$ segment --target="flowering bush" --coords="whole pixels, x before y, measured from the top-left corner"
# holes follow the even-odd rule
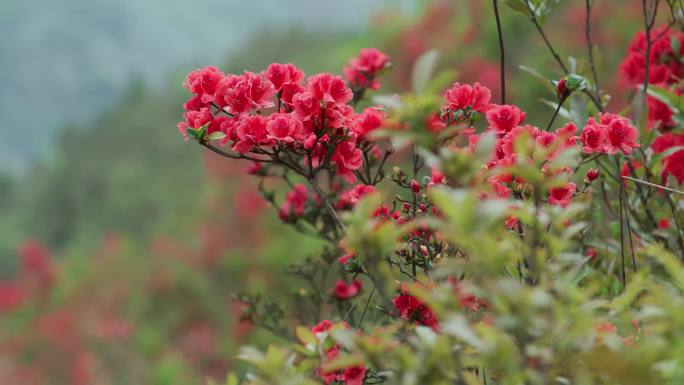
[[[675,2],[644,1],[645,32],[636,36],[620,69],[625,83],[635,88],[631,116],[606,111],[620,109],[599,86],[589,31],[587,71],[569,65],[558,55],[544,33],[543,21],[555,2],[514,0],[505,3],[534,23],[563,74],[549,81],[555,110],[544,129],[528,124],[526,111],[506,102],[505,71],[500,69],[500,103],[492,99],[492,91],[479,83],[441,86],[444,76],[432,76],[437,54],[430,50],[417,60],[413,74],[413,92],[400,95],[369,95],[381,88],[382,74],[392,67],[387,56],[375,49],[363,49],[344,70],[344,78],[326,72],[306,77],[295,65],[274,63],[261,73],[224,74],[212,66],[189,73],[185,85],[193,95],[185,105],[184,121],[177,125],[182,135],[223,156],[255,162],[249,173],[260,179],[260,192],[288,226],[327,242],[321,252],[289,267],[311,287],[298,293],[291,316],[272,317],[273,304],[247,292],[238,297],[246,305],[243,319],[268,328],[285,340],[263,352],[247,346],[239,356],[253,366],[243,384],[450,384],[679,384],[684,378],[682,321],[684,240],[681,185],[684,180],[684,155],[679,96],[681,33],[674,31],[682,5]],[[658,9],[668,9],[671,20],[664,27],[654,27]],[[587,32],[592,2],[587,1]],[[241,382],[231,375],[228,384]]]

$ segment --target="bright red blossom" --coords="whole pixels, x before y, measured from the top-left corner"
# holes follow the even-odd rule
[[[360,114],[355,117],[352,122],[351,131],[357,135],[358,140],[366,139],[366,136],[371,132],[382,127],[386,114],[384,111],[377,107],[372,107],[366,109]]]
[[[320,73],[309,78],[307,88],[314,100],[319,103],[322,102],[326,104],[344,104],[348,102],[352,99],[353,95],[352,91],[347,86],[343,79],[338,76],[333,75],[329,73]]]
[[[627,155],[631,154],[633,148],[641,146],[636,142],[638,139],[638,130],[630,124],[629,120],[616,114],[606,113],[601,113],[600,118],[601,124],[604,125],[607,135],[606,152],[609,154],[614,154],[620,151]]]
[[[599,176],[599,169],[589,169],[586,174],[586,178],[588,182],[592,182],[598,178]]]
[[[573,196],[576,189],[576,184],[570,182],[565,185],[558,187],[554,187],[549,190],[549,204],[556,205],[564,207],[568,205]]]
[[[274,143],[272,138],[267,130],[267,118],[259,115],[251,115],[239,121],[234,128],[237,139],[236,143],[233,146],[233,150],[240,153],[245,153],[255,148],[262,146],[270,146]]]
[[[394,298],[392,301],[395,307],[399,313],[400,317],[406,320],[418,323],[418,324],[430,327],[437,331],[438,327],[438,322],[435,314],[431,309],[416,297],[409,294],[402,293]]]
[[[281,220],[288,221],[302,216],[305,205],[308,199],[308,194],[306,186],[302,184],[299,184],[294,186],[293,190],[286,194],[285,201],[279,209],[279,216]]]
[[[193,71],[188,74],[184,83],[183,84],[189,91],[197,96],[200,103],[204,105],[208,104],[214,101],[217,84],[226,76],[214,66],[210,66]]]
[[[447,103],[443,108],[443,110],[457,111],[458,110],[464,110],[468,108],[478,112],[483,113],[490,107],[491,91],[478,83],[472,85],[455,83],[452,87],[445,92],[444,97]]]
[[[246,72],[242,75],[227,75],[217,86],[215,97],[215,103],[229,113],[235,115],[245,114],[258,109],[271,107],[274,105],[273,98],[275,91],[273,84],[261,75],[250,72]]]
[[[525,112],[516,106],[512,105],[496,105],[487,111],[486,116],[487,121],[492,129],[494,129],[500,133],[505,133],[510,131],[521,124],[525,117]]]
[[[290,63],[287,64],[273,63],[263,72],[263,76],[272,83],[276,91],[281,91],[285,85],[292,84],[299,84],[304,77],[304,73],[294,65]]]
[[[341,209],[350,209],[359,202],[361,198],[376,191],[375,187],[371,185],[367,185],[359,184],[342,194],[336,206]]]
[[[365,88],[369,88],[376,91],[380,86],[379,82],[376,79],[377,75],[389,64],[389,57],[375,48],[365,48],[360,50],[359,56],[354,58],[350,59],[348,66],[344,68],[343,72],[349,83],[355,87]]]
[[[352,298],[357,296],[360,292],[362,288],[362,283],[358,280],[354,280],[349,284],[342,279],[336,281],[334,288],[334,294],[336,298],[340,300],[344,300]]]
[[[582,132],[581,139],[583,146],[583,151],[588,154],[601,153],[605,152],[607,141],[607,136],[605,130],[592,118],[589,119]]]
[[[303,138],[303,126],[302,122],[291,114],[285,113],[278,113],[270,116],[268,123],[266,125],[266,129],[270,138],[276,140],[291,143],[297,141],[301,141]]]
[[[337,173],[349,183],[353,183],[357,180],[353,172],[353,171],[361,167],[363,161],[362,158],[362,151],[355,147],[355,142],[347,141],[338,144],[332,156],[331,160],[337,167]]]
[[[669,156],[663,159],[663,176],[671,175],[675,177],[680,184],[684,182],[684,150],[680,150],[675,152]]]

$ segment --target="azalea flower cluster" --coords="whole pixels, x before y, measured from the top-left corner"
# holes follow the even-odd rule
[[[665,89],[676,95],[682,95],[681,80],[684,75],[684,66],[682,45],[684,44],[684,33],[666,26],[662,26],[651,31],[652,39],[648,64],[648,81],[651,85]],[[649,128],[661,130],[660,136],[656,138],[652,145],[655,153],[662,153],[671,148],[681,146],[684,141],[684,133],[674,133],[676,126],[672,109],[663,101],[649,94],[647,98]],[[642,86],[646,76],[646,49],[647,43],[645,33],[639,31],[630,44],[628,54],[621,64],[620,68],[623,80],[634,88]],[[679,183],[684,183],[684,149],[679,149],[662,158],[662,177],[665,183],[669,174],[675,177]]]
[[[35,240],[26,240],[21,246],[18,251],[21,261],[21,274],[16,279],[0,281],[0,312],[9,311],[16,309],[26,302],[37,297],[43,297],[47,294],[54,283],[56,278],[56,272],[48,249],[41,243]]]
[[[370,107],[357,114],[352,106],[365,89],[376,89],[380,86],[376,76],[389,64],[388,57],[375,49],[361,50],[360,56],[351,60],[344,70],[348,83],[341,77],[326,72],[308,77],[295,65],[274,63],[261,73],[225,74],[215,67],[207,67],[191,72],[183,84],[194,96],[184,104],[184,120],[177,125],[182,136],[194,138],[204,144],[217,139],[221,145],[228,145],[240,157],[261,162],[276,162],[297,170],[312,179],[321,168],[330,169],[349,182],[357,180],[354,171],[362,166],[362,148],[368,141],[368,134],[382,125],[385,114],[380,108]]]
[[[366,376],[366,367],[363,365],[352,365],[340,370],[328,370],[323,367],[340,356],[342,348],[330,338],[330,333],[335,329],[349,330],[349,326],[345,321],[335,324],[328,320],[324,320],[311,328],[310,331],[319,345],[323,346],[323,352],[324,358],[321,367],[315,369],[318,375],[326,385],[333,383],[344,383],[347,385],[362,385]]]
[[[631,154],[633,148],[638,147],[638,131],[627,119],[616,114],[606,113],[601,114],[598,123],[594,118],[589,118],[580,136],[576,136],[578,129],[574,123],[569,123],[553,132],[542,130],[534,126],[524,123],[526,113],[515,105],[500,105],[491,103],[491,91],[478,83],[472,85],[456,83],[444,93],[445,103],[442,108],[441,116],[445,126],[463,122],[470,123],[474,114],[484,115],[488,126],[482,134],[475,133],[473,128],[462,130],[468,141],[467,151],[473,152],[482,136],[487,133],[493,133],[497,139],[493,159],[487,163],[486,167],[493,175],[488,179],[496,195],[502,198],[510,198],[512,191],[511,187],[516,184],[525,183],[523,179],[506,171],[520,160],[516,144],[518,140],[527,140],[536,144],[543,153],[544,160],[551,161],[564,151],[578,147],[578,139],[584,153],[588,155],[596,153],[613,155],[620,151],[627,155]],[[562,186],[552,187],[549,191],[549,204],[566,206],[573,196],[577,186],[572,181]],[[564,172],[570,177],[575,170],[567,168],[551,169],[546,162],[542,172],[550,178]],[[591,182],[599,175],[592,173]]]

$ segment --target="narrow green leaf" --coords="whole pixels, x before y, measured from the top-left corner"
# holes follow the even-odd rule
[[[419,94],[425,92],[428,88],[432,74],[434,73],[439,55],[438,50],[432,49],[422,54],[416,61],[413,69],[412,78],[412,87],[414,92]]]

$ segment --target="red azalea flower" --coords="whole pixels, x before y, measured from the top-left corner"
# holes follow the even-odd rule
[[[633,148],[641,146],[636,142],[638,139],[638,130],[630,124],[628,119],[615,114],[607,113],[602,113],[600,116],[601,125],[605,125],[605,130],[607,134],[606,152],[610,154],[616,154],[620,149],[625,155],[630,155]]]
[[[400,294],[393,299],[392,302],[402,318],[409,321],[415,322],[421,325],[428,326],[436,330],[438,329],[438,321],[433,311],[426,305],[416,297],[408,294]]]
[[[607,135],[603,127],[598,124],[593,118],[589,118],[587,123],[584,128],[581,136],[581,140],[583,145],[583,151],[588,154],[599,153],[604,153],[606,150],[608,140]]]
[[[593,261],[596,259],[597,255],[597,251],[593,248],[590,247],[586,249],[585,254],[589,259],[589,261]]]
[[[225,76],[217,67],[211,66],[193,71],[188,74],[183,85],[185,87],[191,92],[197,96],[199,101],[203,104],[208,104],[213,102],[215,97],[216,88],[219,83]]]
[[[574,123],[570,122],[555,131],[556,135],[564,141],[564,147],[572,147],[576,145],[576,141],[578,138],[576,135],[577,131],[577,127]]]
[[[439,114],[435,113],[432,113],[428,118],[426,124],[427,130],[432,133],[436,134],[445,130],[447,126],[441,119]]]
[[[518,219],[514,216],[511,216],[507,218],[505,222],[505,226],[509,229],[514,229],[517,227],[518,223]]]
[[[671,133],[664,133],[666,134],[659,135],[652,143],[651,147],[655,153],[661,153],[665,151],[670,148],[678,146],[684,146],[684,134],[679,135]]]
[[[387,114],[378,107],[371,107],[365,109],[362,113],[353,118],[351,129],[357,136],[358,140],[363,140],[371,132],[381,127]]]
[[[337,259],[338,262],[343,265],[347,265],[351,259],[352,259],[356,256],[352,253],[347,253],[349,254],[346,254]]]
[[[589,169],[586,174],[586,180],[590,183],[597,179],[599,177],[599,173],[600,175],[599,169]]]
[[[279,218],[285,222],[301,217],[304,211],[305,204],[308,199],[308,192],[306,186],[303,184],[299,184],[294,186],[293,190],[286,194],[285,200],[279,210]]]
[[[613,323],[607,322],[606,322],[598,324],[595,328],[598,333],[615,333],[617,332],[617,328]]]
[[[359,184],[342,194],[336,205],[337,208],[342,209],[350,209],[359,202],[361,198],[376,191],[375,187],[371,185],[367,185]]]
[[[323,320],[314,326],[310,329],[311,333],[318,338],[318,334],[319,335],[331,329],[334,325],[331,321],[327,320]]]
[[[376,79],[377,74],[389,64],[389,57],[375,48],[365,48],[360,50],[359,56],[354,58],[350,59],[349,64],[343,70],[344,75],[352,86],[363,88],[369,88],[376,91],[381,85]]]
[[[323,102],[327,105],[334,104],[344,104],[348,102],[352,99],[353,95],[352,91],[347,86],[343,79],[338,76],[333,75],[329,73],[322,73],[308,78],[308,90],[317,103]]]
[[[667,218],[661,218],[658,222],[658,228],[664,230],[668,229],[670,227],[671,223],[671,219]]]
[[[263,72],[263,76],[272,83],[276,91],[281,91],[286,84],[299,84],[304,77],[304,73],[297,67],[290,63],[287,64],[273,63],[268,66],[268,68]]]
[[[266,129],[270,138],[276,140],[290,143],[303,140],[303,123],[292,114],[286,113],[275,113],[270,116],[266,125]]]
[[[11,311],[19,307],[24,302],[25,296],[23,291],[17,283],[13,282],[0,282],[0,312],[6,312]]]
[[[267,118],[259,115],[251,115],[240,120],[234,127],[234,132],[237,139],[236,143],[233,146],[233,150],[240,153],[245,153],[252,150],[256,147],[273,145],[273,139],[268,134],[267,127]]]
[[[19,254],[21,258],[22,268],[22,272],[33,278],[37,279],[41,285],[45,285],[49,286],[55,279],[55,271],[52,262],[49,250],[40,242],[36,240],[29,239],[29,240],[24,241],[19,250]]]
[[[208,123],[212,123],[214,119],[212,113],[208,107],[204,107],[197,110],[193,110],[187,111],[183,113],[184,121],[177,124],[177,127],[180,133],[187,139],[187,129],[189,128],[196,129],[200,128]],[[213,126],[212,129],[217,130],[217,126],[210,124],[210,126]]]
[[[354,183],[356,179],[353,171],[361,167],[363,161],[362,158],[362,151],[356,148],[355,143],[352,141],[348,140],[337,145],[330,161],[337,166],[338,175],[345,179],[348,183]]]
[[[432,166],[431,170],[431,174],[430,181],[427,187],[431,187],[435,185],[440,185],[446,182],[446,176],[437,168]]]
[[[684,182],[684,150],[679,150],[663,159],[663,163],[664,167],[662,172],[663,176],[671,175],[675,177],[680,184]]]
[[[358,280],[353,280],[351,284],[347,284],[344,280],[341,279],[336,281],[334,289],[334,294],[336,298],[340,300],[344,300],[352,298],[357,296],[360,292],[362,288],[362,283]]]
[[[501,133],[505,133],[510,131],[521,124],[525,117],[525,112],[516,106],[510,105],[497,105],[487,110],[486,117],[491,129],[492,128]]]
[[[576,185],[572,182],[568,182],[565,186],[559,187],[554,187],[549,190],[549,203],[552,205],[558,205],[564,207],[568,205],[576,189]]]
[[[293,100],[294,96],[300,93],[305,92],[305,88],[301,85],[297,83],[286,83],[281,86],[280,92],[280,98],[281,102],[290,108],[293,108],[294,106]]]
[[[217,85],[215,95],[215,103],[229,113],[235,115],[245,114],[257,109],[271,107],[274,105],[273,98],[275,91],[273,84],[261,75],[250,72],[246,72],[242,75],[228,75]]]
[[[661,128],[662,127],[670,127],[674,126],[674,122],[672,118],[673,113],[668,105],[653,97],[648,96],[647,100],[648,106],[648,127],[651,128],[659,124]]]
[[[326,371],[321,368],[316,369],[318,376],[323,380],[324,384],[328,385],[334,382],[339,382],[343,380],[343,373],[341,370],[335,371]],[[325,355],[325,362],[329,362],[332,361],[338,357],[340,349],[339,346],[335,346],[327,351]]]
[[[469,108],[478,112],[483,113],[490,107],[491,91],[478,83],[472,85],[455,83],[452,87],[445,92],[444,97],[447,103],[443,108],[444,109],[452,111],[463,110]]]
[[[343,373],[342,378],[346,385],[363,385],[364,380],[365,378],[366,370],[365,366],[353,366],[355,367],[346,368]]]

